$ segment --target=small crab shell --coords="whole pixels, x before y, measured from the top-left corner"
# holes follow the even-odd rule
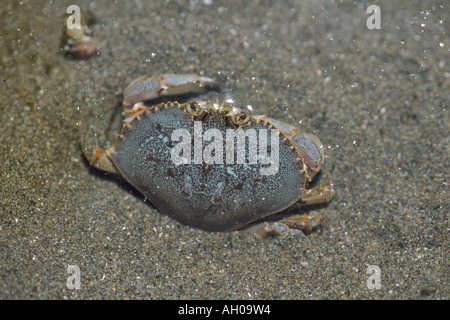
[[[236,229],[262,217],[281,211],[299,200],[305,193],[306,172],[304,162],[290,139],[273,124],[263,119],[257,119],[244,110],[227,105],[220,105],[210,102],[189,102],[184,104],[174,103],[161,104],[151,107],[126,123],[110,156],[120,173],[161,211],[179,222],[208,231],[227,231]],[[270,133],[275,132],[278,139],[279,160],[276,174],[262,175],[260,170],[268,166],[260,162],[250,163],[226,162],[209,164],[205,162],[195,163],[195,153],[188,164],[175,164],[171,157],[172,148],[179,142],[172,139],[174,130],[180,129],[189,134],[194,144],[196,139],[195,122],[201,123],[202,135],[210,129],[214,129],[216,134],[222,134],[225,145],[227,129],[254,129],[256,133],[262,130],[267,132],[267,150],[276,146]],[[212,145],[214,141],[208,141],[205,150]],[[233,150],[237,159],[237,142]],[[249,147],[248,138],[245,146]],[[217,149],[222,144],[216,144]]]
[[[61,49],[69,56],[76,59],[86,59],[98,54],[100,51],[100,44],[93,36],[91,25],[95,24],[96,19],[90,11],[83,11],[80,16],[80,28],[68,28],[67,22],[69,18],[68,14],[64,15],[63,26],[63,32],[61,42]]]

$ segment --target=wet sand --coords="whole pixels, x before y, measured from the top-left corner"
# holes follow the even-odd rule
[[[368,30],[366,4],[347,1],[342,4],[319,1],[212,1],[137,1],[133,6],[107,1],[76,1],[82,10],[91,10],[98,20],[92,31],[104,46],[100,55],[88,60],[69,60],[59,50],[63,16],[68,3],[41,1],[9,2],[0,9],[0,111],[0,299],[449,299],[448,271],[449,149],[449,71],[448,4],[442,1],[381,2],[381,30]],[[222,92],[210,92],[200,98],[215,98],[218,94],[234,98],[240,105],[252,105],[254,114],[266,114],[316,134],[327,147],[321,177],[333,179],[338,192],[330,205],[313,209],[327,217],[321,228],[308,235],[261,238],[245,232],[209,233],[186,227],[159,214],[141,195],[118,179],[89,168],[80,151],[80,143],[107,146],[120,128],[122,91],[130,81],[142,74],[194,73],[217,78]],[[66,286],[68,264],[80,267],[81,290],[71,290]],[[381,289],[367,287],[368,266],[379,266]]]

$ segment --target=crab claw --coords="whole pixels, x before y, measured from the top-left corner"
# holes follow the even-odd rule
[[[200,93],[204,91],[206,87],[211,87],[216,83],[214,79],[208,77],[200,76],[196,74],[181,75],[173,74],[164,74],[150,77],[148,76],[141,76],[134,80],[125,90],[123,104],[124,108],[132,108],[137,102],[148,101],[164,96],[179,95],[189,93]]]
[[[305,164],[307,168],[307,175],[310,180],[320,169],[321,164],[324,160],[324,156],[323,145],[317,136],[309,133],[302,132],[298,132],[292,139],[292,141],[296,147]]]

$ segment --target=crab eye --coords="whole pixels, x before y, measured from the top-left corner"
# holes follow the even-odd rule
[[[250,116],[249,113],[243,110],[241,110],[235,114],[233,118],[233,122],[236,124],[243,124],[249,121],[250,120]]]
[[[201,114],[203,110],[196,102],[190,102],[192,103],[187,103],[186,106],[187,111],[193,116],[197,116],[201,115]]]

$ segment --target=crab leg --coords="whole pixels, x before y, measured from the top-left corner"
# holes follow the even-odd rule
[[[86,147],[83,151],[84,156],[91,166],[95,167],[102,170],[113,173],[117,173],[117,170],[111,159],[109,155],[115,149],[111,148],[105,149],[95,148],[91,149]]]
[[[265,222],[249,228],[248,231],[253,232],[261,236],[265,236],[269,234],[284,235],[288,235],[291,229],[295,229],[300,230],[307,234],[322,224],[325,218],[317,212],[313,212],[307,216],[303,214],[290,216],[279,221],[273,222]],[[325,180],[322,186],[315,187],[306,191],[306,193],[300,200],[301,204],[310,205],[321,204],[330,202],[335,193],[334,185],[330,180]]]
[[[161,74],[163,75],[152,76],[150,77],[145,75],[137,78],[125,89],[123,104],[125,115],[129,116],[134,114],[140,110],[143,106],[139,102],[152,100],[160,97],[185,94],[190,93],[200,93],[204,91],[205,87],[209,87],[215,85],[215,80],[208,77],[200,76],[196,74],[179,75],[175,74]]]
[[[299,200],[307,205],[321,204],[330,202],[333,197],[335,193],[335,189],[334,184],[330,180],[326,179],[322,186],[318,186],[311,189],[307,190],[306,194]]]

